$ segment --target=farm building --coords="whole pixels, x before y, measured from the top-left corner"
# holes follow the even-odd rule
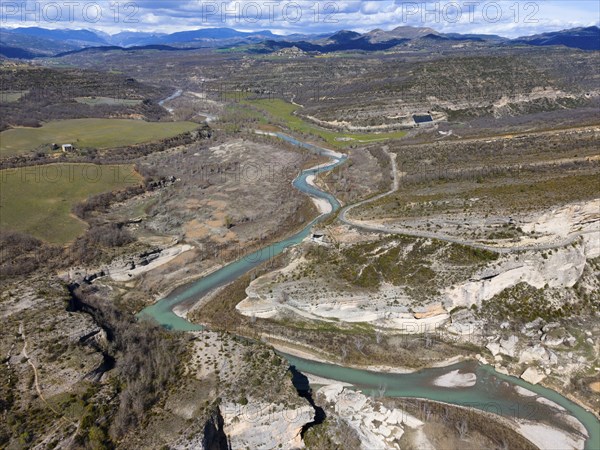
[[[413,114],[413,119],[415,123],[417,126],[422,125],[432,124],[433,123],[433,119],[431,115],[429,114]]]

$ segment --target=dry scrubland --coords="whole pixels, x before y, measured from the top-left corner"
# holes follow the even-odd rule
[[[31,286],[21,287],[4,282],[0,302],[0,314],[3,324],[0,334],[0,350],[5,359],[0,369],[2,407],[6,411],[0,427],[0,439],[2,447],[25,448],[36,442],[48,443],[71,438],[75,432],[79,420],[84,417],[87,424],[82,428],[81,433],[96,432],[94,412],[102,410],[97,398],[98,386],[90,375],[103,361],[101,352],[90,346],[80,344],[79,339],[97,328],[89,317],[73,314],[66,311],[68,296],[65,288],[55,281],[39,277],[32,280]]]
[[[139,168],[157,176],[177,180],[160,189],[135,197],[115,206],[103,217],[106,221],[121,222],[140,217],[140,222],[127,226],[132,235],[151,246],[169,246],[175,239],[192,245],[194,249],[144,277],[143,282],[126,294],[125,298],[146,303],[171,290],[175,285],[198,276],[215,265],[220,265],[268,243],[285,236],[300,228],[318,214],[312,202],[293,188],[290,184],[301,168],[312,163],[313,157],[274,139],[250,135],[243,138],[234,138],[158,153],[142,159],[138,162]]]
[[[494,134],[499,128],[526,129],[532,124],[540,128],[557,126],[563,123],[592,122],[597,107],[598,89],[597,57],[595,53],[563,48],[518,48],[496,49],[491,56],[489,50],[466,47],[462,49],[446,49],[443,56],[413,49],[391,54],[374,53],[361,55],[338,54],[328,58],[275,59],[243,54],[220,54],[201,49],[191,54],[164,53],[165,67],[157,67],[141,56],[125,58],[118,54],[106,53],[101,65],[132,74],[141,81],[170,80],[213,101],[242,100],[254,95],[277,110],[275,116],[288,117],[294,105],[282,103],[277,98],[303,105],[292,118],[295,122],[302,119],[302,128],[313,127],[318,123],[326,128],[321,132],[371,134],[365,130],[384,132],[402,131],[412,120],[412,114],[433,111],[449,118],[457,134],[477,134],[482,128]],[[95,58],[83,57],[77,63],[90,68],[101,67]],[[356,142],[335,141],[335,145],[356,146]],[[302,133],[309,131],[297,127],[294,131]]]
[[[390,160],[386,152],[389,147],[385,146],[371,146],[367,148],[350,149],[346,151],[349,156],[347,163],[337,167],[331,171],[321,175],[317,181],[326,191],[331,193],[344,205],[348,205],[381,192],[389,191],[393,181]]]
[[[302,426],[311,420],[314,409],[294,391],[285,363],[271,349],[225,335],[207,332],[184,337],[138,321],[131,315],[118,310],[103,298],[109,293],[102,286],[78,292],[73,297],[56,279],[35,277],[35,289],[4,280],[0,306],[0,316],[4,323],[0,335],[0,350],[5,357],[0,369],[0,386],[5,414],[0,426],[0,442],[3,448],[27,448],[37,445],[54,447],[65,442],[83,448],[112,448],[116,443],[123,448],[160,448],[165,445],[212,446],[226,438],[221,428],[225,422],[227,435],[243,446],[272,435],[274,448],[278,445],[292,446]],[[257,412],[270,419],[254,423],[252,430],[238,429],[236,416],[256,417]],[[263,382],[268,380],[269,389],[264,389]],[[286,422],[286,417],[297,418]]]
[[[155,121],[168,117],[168,112],[156,103],[172,92],[171,88],[145,84],[130,77],[106,72],[103,67],[100,71],[87,71],[74,67],[51,68],[3,59],[0,63],[0,131],[15,127],[39,127],[43,123],[57,120],[91,118],[106,118],[141,119]],[[119,101],[98,101],[104,99],[115,99]]]

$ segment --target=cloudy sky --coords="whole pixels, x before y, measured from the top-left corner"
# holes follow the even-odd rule
[[[363,32],[378,28],[389,30],[399,26],[427,26],[442,32],[483,33],[514,37],[567,28],[597,25],[600,19],[600,4],[597,0],[481,1],[417,1],[395,0],[361,1],[271,1],[267,0],[219,1],[191,0],[101,0],[97,1],[79,0],[20,0],[14,1],[0,0],[1,26],[8,28],[19,26],[38,26],[48,28],[85,28],[96,29],[113,34],[122,31],[173,32],[199,28],[226,27],[249,31],[268,29],[278,34],[332,32],[343,28]]]

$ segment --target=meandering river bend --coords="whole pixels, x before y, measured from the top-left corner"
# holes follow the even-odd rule
[[[514,387],[519,386],[559,405],[584,425],[589,435],[584,448],[591,450],[600,449],[600,423],[595,415],[556,392],[538,385],[532,385],[520,379],[498,373],[492,367],[474,362],[464,362],[441,368],[430,368],[407,374],[375,372],[312,361],[286,354],[281,354],[299,371],[338,381],[350,383],[369,393],[378,391],[385,385],[385,395],[392,397],[413,397],[470,407],[504,416],[535,420],[543,419],[550,413],[548,406],[541,403],[534,398],[518,395]],[[286,239],[249,254],[238,260],[226,265],[204,277],[177,289],[173,293],[141,311],[140,316],[151,317],[166,328],[182,331],[196,331],[204,329],[201,325],[194,324],[173,313],[175,307],[190,307],[206,294],[233,281],[291,246],[298,244],[308,236],[313,226],[329,214],[325,214],[310,222],[305,228]],[[333,214],[341,206],[335,197],[307,183],[308,176],[328,171],[341,164],[346,160],[345,156],[317,146],[299,141],[283,133],[268,133],[298,146],[331,158],[331,163],[302,171],[293,182],[294,187],[308,195],[327,200],[331,205]],[[451,388],[435,386],[432,380],[457,369],[461,371],[475,373],[478,378],[472,387]]]

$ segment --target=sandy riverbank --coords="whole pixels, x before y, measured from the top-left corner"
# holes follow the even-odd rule
[[[311,196],[311,199],[317,208],[320,214],[326,214],[331,213],[333,209],[331,204],[327,199],[319,198]],[[316,175],[309,175],[306,179],[307,184],[316,188],[320,189],[315,183]]]

